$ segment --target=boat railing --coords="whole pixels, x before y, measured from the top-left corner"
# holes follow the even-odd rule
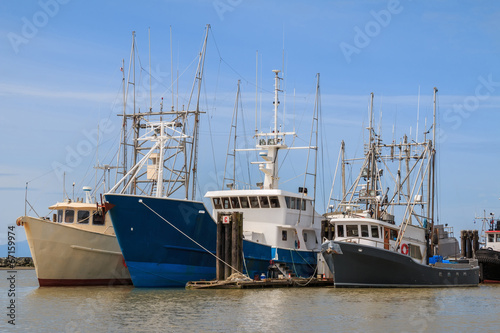
[[[355,243],[365,245],[370,245],[370,243],[374,243],[375,247],[379,248],[385,248],[386,245],[388,245],[393,249],[391,250],[395,250],[394,246],[390,244],[388,244],[383,241],[379,241],[374,239],[359,236],[355,237],[347,237],[340,240],[339,241],[351,243]]]

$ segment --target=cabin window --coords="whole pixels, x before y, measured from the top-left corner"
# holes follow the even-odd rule
[[[488,242],[494,242],[494,235],[492,234],[488,234]]]
[[[346,231],[347,237],[358,237],[359,235],[358,229],[358,225],[347,225],[346,227]]]
[[[283,241],[287,241],[287,232],[286,230],[282,230],[282,239]]]
[[[103,217],[102,212],[96,211],[94,211],[93,214],[93,225],[104,225],[104,215]]]
[[[57,222],[63,222],[63,212],[65,211],[61,210],[58,210],[57,213]]]
[[[500,234],[497,234],[496,237],[496,242],[500,242]]]
[[[337,236],[340,237],[344,237],[344,226],[342,225],[338,225],[337,228]]]
[[[213,205],[215,209],[222,209],[222,205],[221,200],[220,198],[213,198]]]
[[[360,226],[361,228],[361,236],[364,237],[369,237],[368,226],[369,225],[362,225]]]
[[[418,245],[409,244],[409,255],[413,258],[418,259],[422,259],[422,254]]]
[[[77,222],[81,224],[88,224],[89,222],[89,220],[90,212],[86,210],[79,210],[77,213]]]
[[[261,196],[260,198],[259,196],[261,208],[269,208],[269,201],[267,196]]]
[[[229,209],[231,208],[229,198],[225,197],[227,198],[222,198],[222,205],[224,209]]]
[[[251,208],[260,208],[259,203],[259,201],[257,197],[249,197],[250,201]]]
[[[296,203],[296,198],[291,197],[290,200],[291,200],[290,205],[290,209],[295,209]]]
[[[390,229],[390,239],[393,240],[397,240],[398,235],[398,231],[393,229]]]
[[[304,199],[299,199],[301,202],[301,208],[304,212],[306,209],[306,200]],[[298,206],[297,209],[300,209]]]
[[[65,222],[68,223],[73,223],[74,219],[74,210],[65,210]]]
[[[307,242],[307,232],[304,232],[303,235],[304,242]]]
[[[248,199],[248,197],[240,197],[241,207],[242,208],[248,208],[250,207]]]
[[[240,204],[238,198],[239,197],[232,197],[230,198],[231,204],[233,209],[238,209],[240,208]]]
[[[372,225],[371,228],[371,234],[373,238],[379,238],[379,230],[378,226],[376,226]]]
[[[271,208],[280,208],[279,199],[279,198],[274,196],[269,198]]]
[[[285,197],[286,206],[289,210],[291,208],[290,204],[291,205],[290,199],[292,198],[289,197]]]

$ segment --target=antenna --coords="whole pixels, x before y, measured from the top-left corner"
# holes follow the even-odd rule
[[[258,120],[258,49],[256,52],[256,84],[255,105],[255,134],[259,133],[258,132],[258,124],[257,126]]]
[[[174,108],[174,97],[173,78],[173,56],[172,37],[172,26],[170,26],[170,47],[171,65],[171,82],[172,100],[172,111]]]
[[[416,137],[415,141],[418,142],[418,135],[419,119],[419,112],[420,96],[420,86],[419,84],[418,92],[417,109],[417,118],[416,133]]]
[[[151,64],[151,42],[150,27],[148,27],[148,31],[149,47],[149,76],[150,94],[150,106],[149,111],[152,112],[152,85],[151,80],[152,82]]]
[[[433,112],[433,144],[435,147],[436,143],[435,141],[436,139],[436,97],[438,90],[435,86],[434,89],[434,100],[433,105],[434,103]]]

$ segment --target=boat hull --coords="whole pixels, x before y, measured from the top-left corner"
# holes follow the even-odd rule
[[[293,249],[275,248],[271,246],[245,240],[243,241],[244,265],[244,270],[250,278],[254,278],[263,274],[267,276],[271,265],[279,264],[283,267],[285,272],[289,272],[291,275],[301,277],[309,277],[313,276],[316,270],[318,252],[314,251],[302,251]]]
[[[210,280],[215,278],[216,274],[215,264],[216,234],[216,226],[202,203],[184,200],[129,195],[105,194],[105,200],[115,206],[109,212],[118,241],[131,275],[134,286],[139,287],[184,287],[187,281],[198,280]],[[164,220],[153,212],[158,213]]]
[[[38,280],[40,286],[78,286],[101,285],[130,285],[132,282],[115,236],[75,228],[70,226],[41,219],[26,216],[21,218],[21,222],[24,227],[33,259]]]
[[[212,280],[216,278],[216,245],[217,227],[203,203],[194,201],[119,194],[105,194],[105,200],[114,206],[109,212],[124,258],[129,269],[134,286],[139,287],[184,287],[188,281]],[[243,240],[243,252],[244,256],[243,271],[251,277],[267,274],[271,261],[277,257],[278,261],[291,268],[300,276],[311,276],[315,270],[317,252],[277,249],[264,244]]]
[[[330,269],[334,275],[334,283],[336,287],[460,287],[477,286],[479,282],[479,268],[463,264],[443,264],[434,266],[421,264],[416,262],[408,256],[380,248],[354,243],[329,241],[323,244],[323,255]],[[342,253],[335,253],[327,250],[330,242],[339,246]]]
[[[500,252],[490,249],[479,249],[476,253],[476,257],[478,260],[481,270],[481,281],[487,283],[500,283]]]

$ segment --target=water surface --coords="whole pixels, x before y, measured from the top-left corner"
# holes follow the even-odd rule
[[[7,309],[10,299],[8,295],[9,284],[7,271],[1,271],[0,296],[1,308],[5,309],[0,324],[0,331],[11,330],[22,332],[234,332],[380,332],[469,331],[498,332],[499,321],[495,305],[500,298],[500,285],[482,285],[476,288],[420,289],[355,289],[311,288],[236,290],[140,289],[129,286],[109,287],[38,287],[35,270],[24,270],[16,272],[16,326],[8,324]]]

